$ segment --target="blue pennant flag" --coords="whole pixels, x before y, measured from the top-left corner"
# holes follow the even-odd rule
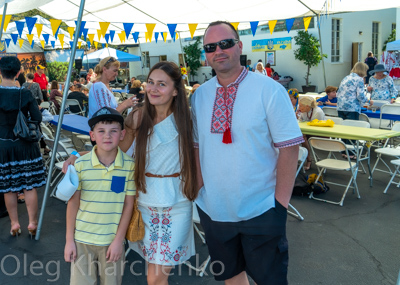
[[[25,17],[26,24],[30,35],[31,33],[32,35],[32,31],[34,27],[37,20],[37,18],[29,17]]]
[[[5,41],[8,48],[11,41],[11,39],[7,38],[6,37]]]
[[[253,21],[255,22],[250,22],[251,28],[251,30],[254,38],[256,32],[259,21]]]
[[[86,23],[86,21],[81,21],[81,24],[78,36],[80,38],[83,32],[84,32],[84,28]],[[75,24],[77,28],[77,21],[75,21]]]
[[[136,32],[132,33],[133,38],[135,41],[135,43],[137,43],[139,35],[139,32]]]
[[[72,50],[73,45],[73,41],[69,41],[69,43]]]
[[[54,49],[55,47],[55,41],[51,41],[51,44]]]
[[[177,24],[167,24],[171,37],[175,42],[175,32]]]
[[[34,45],[34,40],[32,40],[31,48],[33,49]]]
[[[22,33],[25,23],[26,22],[19,21],[15,21],[17,30],[20,38],[22,37]]]
[[[83,29],[83,35],[85,42],[87,39],[87,35],[89,30],[90,29],[87,28]]]
[[[161,32],[162,37],[164,42],[167,40],[164,38],[164,32]]]
[[[109,42],[110,34],[105,34],[105,37],[104,37],[108,45]]]
[[[115,30],[110,30],[110,34],[111,44],[113,42],[115,34]]]
[[[18,34],[11,34],[11,37],[13,41],[13,42],[15,46],[17,44]]]
[[[102,48],[105,48],[105,43],[100,43],[102,44]]]
[[[288,33],[289,33],[292,27],[295,20],[296,19],[292,18],[290,19],[286,19],[286,25]]]
[[[158,42],[159,32],[155,32],[155,38],[156,44]]]
[[[88,40],[87,45],[88,49],[90,49],[91,45],[89,41]]]
[[[126,36],[126,39],[128,39],[130,33],[134,24],[135,23],[123,23],[124,28]]]
[[[46,44],[48,45],[49,37],[51,35],[47,34],[42,34],[42,35],[44,39]]]
[[[58,37],[58,33],[60,28],[59,26],[55,34],[55,38],[57,41]]]

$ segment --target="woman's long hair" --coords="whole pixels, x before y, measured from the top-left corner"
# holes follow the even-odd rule
[[[179,152],[181,167],[181,177],[183,184],[183,193],[188,199],[192,201],[197,197],[198,191],[197,187],[196,166],[195,161],[192,130],[193,128],[186,92],[182,78],[180,69],[175,63],[164,61],[158,63],[150,70],[149,75],[155,70],[159,69],[165,72],[174,82],[174,86],[177,91],[177,96],[173,97],[170,111],[173,112],[179,135]],[[139,122],[135,131],[136,135],[135,160],[135,170],[134,177],[137,190],[146,193],[145,173],[147,148],[149,136],[153,133],[154,123],[156,115],[156,108],[152,106],[147,98],[139,111]]]

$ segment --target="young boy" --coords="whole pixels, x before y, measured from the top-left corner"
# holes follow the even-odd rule
[[[325,90],[325,91],[327,95],[323,97],[316,100],[318,104],[318,105],[337,106],[337,103],[336,92],[338,88],[333,86],[327,86]]]
[[[97,276],[100,275],[101,284],[121,284],[124,267],[124,238],[131,218],[134,200],[136,192],[133,178],[134,164],[132,158],[121,151],[118,146],[126,133],[123,129],[124,119],[117,111],[108,107],[104,107],[96,112],[88,122],[91,129],[90,136],[92,140],[96,141],[96,145],[91,152],[84,155],[75,162],[75,167],[79,177],[79,187],[68,203],[67,212],[66,242],[64,256],[66,262],[73,262],[71,266],[71,279],[70,284],[97,284]]]

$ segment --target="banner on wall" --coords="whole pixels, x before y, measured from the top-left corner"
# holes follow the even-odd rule
[[[46,61],[43,52],[35,52],[31,53],[17,53],[17,55],[16,55],[21,62],[21,63],[24,67],[25,71],[25,74],[29,72],[34,73],[36,72],[36,69],[35,69],[38,64],[46,67]]]
[[[252,43],[252,52],[270,51],[273,50],[290,50],[292,47],[292,38],[290,37],[286,37],[282,38],[275,38],[271,39],[253,40]]]

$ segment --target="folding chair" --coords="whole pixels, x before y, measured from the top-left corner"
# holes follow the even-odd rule
[[[316,181],[318,181],[320,177],[325,170],[333,170],[350,171],[352,175],[347,185],[329,182],[331,184],[345,187],[345,190],[339,202],[332,201],[318,198],[314,197],[313,191],[308,198],[339,205],[343,207],[343,202],[347,193],[349,188],[355,189],[357,193],[357,197],[360,198],[358,187],[356,182],[357,172],[358,168],[356,162],[351,162],[349,156],[348,151],[345,145],[342,141],[322,138],[310,137],[309,142],[310,146],[319,171]],[[320,160],[318,160],[315,150],[323,151],[328,152],[340,152],[345,151],[347,156],[347,161],[332,159],[328,158]]]
[[[308,151],[307,149],[303,147],[299,147],[298,164],[297,172],[296,173],[296,178],[302,168],[306,160],[308,155]],[[289,203],[289,207],[296,213],[294,213],[288,210],[288,214],[289,214],[292,216],[297,218],[302,221],[304,220],[304,218],[294,206]]]
[[[199,229],[196,224],[200,224],[200,220],[196,205],[197,204],[193,203],[193,225],[195,230],[204,244],[206,243],[204,236],[205,236],[204,232],[199,230]],[[199,276],[202,277],[211,259],[210,255],[208,255],[207,259],[198,267],[197,267],[193,265],[189,262],[188,261],[182,262],[190,268],[198,272],[199,272]]]
[[[49,128],[45,125],[42,122],[41,125],[42,133],[45,138],[54,140],[53,132],[52,132],[50,128]],[[74,147],[74,146],[70,138],[66,137],[62,135],[60,137],[60,141],[63,143],[66,148],[70,148]]]
[[[40,105],[40,107],[47,109],[51,108],[50,107],[50,102],[42,102]]]
[[[366,115],[362,113],[359,114],[359,119],[360,121],[364,121],[370,123],[369,117]]]
[[[395,171],[394,171],[392,176],[384,191],[382,192],[386,194],[390,185],[393,184],[397,185],[397,187],[400,187],[400,182],[393,182],[393,181],[396,176],[396,175],[400,173],[399,171],[400,167],[400,159],[395,159],[397,160],[391,160],[390,162],[395,165]]]
[[[342,124],[343,120],[342,118],[338,117],[325,116],[325,118],[326,120],[331,119],[334,123],[338,125]]]
[[[382,125],[382,120],[386,120],[381,118],[386,114],[391,115],[400,115],[400,104],[385,104],[381,106],[380,111],[379,128],[388,129],[390,129],[393,125],[393,120],[390,120],[390,121],[389,125],[385,127],[383,126]],[[375,106],[375,103],[374,104]]]
[[[64,113],[75,114],[84,116],[84,112],[81,107],[78,100],[74,99],[66,99],[66,105],[65,103],[66,112]],[[71,106],[75,106],[79,108],[79,111],[77,112],[72,112],[70,108]]]
[[[328,107],[324,106],[326,107],[322,107],[322,109],[325,114],[326,115],[334,117],[338,117],[338,113],[337,108],[333,107]]]

